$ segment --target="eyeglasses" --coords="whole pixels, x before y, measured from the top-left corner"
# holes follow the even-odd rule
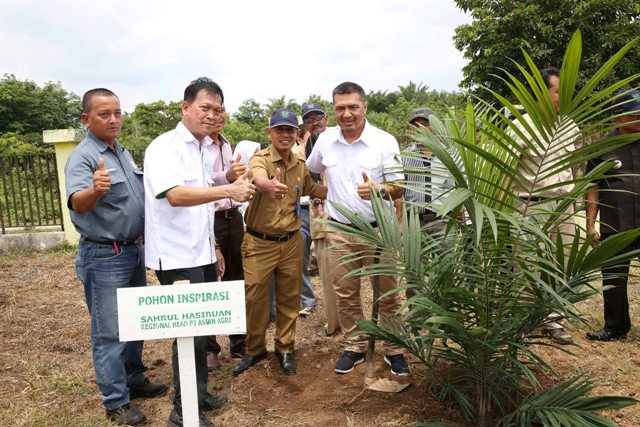
[[[320,122],[326,116],[323,114],[317,114],[310,117],[309,117],[303,119],[303,123],[306,125],[312,124],[318,122]]]

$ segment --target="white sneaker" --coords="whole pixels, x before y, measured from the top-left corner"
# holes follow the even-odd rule
[[[306,317],[315,311],[315,307],[305,307],[299,311],[299,316],[304,317]]]

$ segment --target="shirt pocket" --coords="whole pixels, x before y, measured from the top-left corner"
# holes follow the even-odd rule
[[[105,203],[116,204],[128,198],[129,195],[125,176],[121,173],[118,172],[110,174],[111,184],[109,191],[105,196]]]
[[[357,161],[357,165],[360,169],[359,174],[360,178],[362,176],[362,172],[366,173],[370,179],[376,182],[383,182],[382,163],[379,159],[377,159],[364,156],[360,156]]]
[[[189,172],[185,174],[184,179],[184,185],[190,187],[201,187],[202,185],[200,181],[200,177],[199,174],[191,172],[190,174]]]

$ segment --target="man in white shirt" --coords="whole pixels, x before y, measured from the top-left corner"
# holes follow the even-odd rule
[[[357,83],[345,82],[336,87],[333,92],[334,110],[338,126],[328,129],[320,135],[312,152],[307,161],[308,169],[314,173],[327,173],[328,201],[325,210],[332,220],[345,224],[350,223],[336,208],[333,203],[340,204],[360,213],[377,228],[376,220],[370,200],[371,194],[387,199],[401,198],[403,192],[401,188],[390,184],[403,180],[399,159],[399,145],[394,137],[368,123],[365,116],[367,109],[364,90]],[[375,249],[361,239],[338,232],[327,234],[331,263],[331,277],[337,296],[338,317],[346,340],[344,353],[336,363],[335,373],[344,374],[351,372],[355,366],[363,362],[367,344],[351,333],[357,330],[356,322],[363,318],[360,296],[361,281],[359,277],[347,277],[348,273],[360,267],[374,262]],[[385,362],[391,366],[392,373],[399,375],[408,375],[410,371],[400,347],[386,342],[382,345],[385,352]],[[379,314],[381,318],[396,316],[401,303],[397,292],[379,299]],[[394,276],[379,276],[380,294],[383,295],[398,285]],[[368,255],[357,261],[342,264],[338,261],[343,255],[356,253],[362,251]]]
[[[568,158],[580,142],[580,130],[571,118],[560,116],[559,100],[560,70],[554,67],[550,67],[540,70],[541,76],[547,88],[557,114],[556,121],[552,123],[552,118],[548,119],[550,125],[548,130],[537,129],[529,112],[524,112],[522,119],[514,122],[522,136],[512,130],[511,135],[522,151],[521,158],[517,176],[521,184],[515,189],[521,201],[516,202],[515,208],[525,217],[536,217],[546,220],[548,213],[553,210],[558,202],[557,198],[569,194],[573,189],[574,172],[568,167],[550,175],[548,171]],[[552,241],[556,241],[555,234],[560,234],[564,247],[565,261],[569,256],[575,232],[574,212],[572,204],[566,211],[567,215],[558,217],[552,232]],[[550,336],[552,340],[559,344],[566,345],[574,343],[572,337],[563,327],[560,315],[553,313],[544,327],[544,333]],[[549,114],[540,107],[540,111],[535,113],[545,116]]]
[[[228,198],[238,201],[246,201],[255,191],[255,187],[246,179],[248,172],[240,176],[234,183],[213,187],[211,158],[206,147],[212,143],[210,136],[214,128],[215,118],[223,114],[224,97],[221,88],[210,79],[202,77],[192,82],[185,90],[182,106],[183,119],[175,129],[157,137],[146,149],[144,164],[145,210],[145,263],[148,268],[153,268],[162,285],[170,285],[179,280],[187,280],[194,284],[217,280],[216,264],[217,256],[215,246],[213,201]],[[226,404],[227,398],[210,396],[207,389],[208,376],[206,354],[207,337],[194,337],[197,391],[200,411],[212,410]],[[174,408],[168,420],[168,427],[179,427],[183,426],[177,352],[175,341],[173,345]],[[208,427],[214,425],[200,412],[200,427]]]

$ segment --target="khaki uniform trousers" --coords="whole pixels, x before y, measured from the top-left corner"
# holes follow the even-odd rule
[[[290,353],[294,351],[296,320],[298,316],[301,287],[301,277],[303,257],[303,240],[300,232],[296,232],[287,242],[268,241],[245,233],[242,248],[246,301],[246,310],[247,336],[246,340],[247,354],[255,356],[266,353],[266,333],[269,322],[269,286],[272,275],[275,275],[276,316],[275,351],[279,353]]]
[[[359,341],[363,338],[356,332],[357,328],[356,322],[364,318],[361,300],[361,278],[356,276],[345,277],[350,272],[364,265],[371,265],[374,261],[375,250],[366,242],[359,238],[334,231],[326,235],[326,242],[328,255],[329,272],[337,297],[337,308],[339,321],[345,336],[345,350],[362,353],[366,351],[367,341]],[[401,304],[401,298],[398,291],[379,300],[379,318],[381,322],[386,318],[396,317]],[[380,296],[397,287],[397,281],[395,277],[389,276],[379,276]],[[383,350],[386,355],[394,355],[403,353],[401,347],[383,341]],[[343,255],[362,253],[363,257],[350,263],[341,264],[339,260]]]
[[[332,335],[341,331],[336,302],[336,293],[333,284],[331,273],[331,266],[330,262],[331,256],[327,242],[327,233],[331,233],[333,229],[329,226],[317,222],[316,219],[328,219],[329,217],[323,209],[323,204],[311,204],[310,217],[311,215],[311,235],[315,249],[316,257],[318,265],[319,277],[322,284],[324,296],[324,304],[326,319],[326,331],[327,335]]]

